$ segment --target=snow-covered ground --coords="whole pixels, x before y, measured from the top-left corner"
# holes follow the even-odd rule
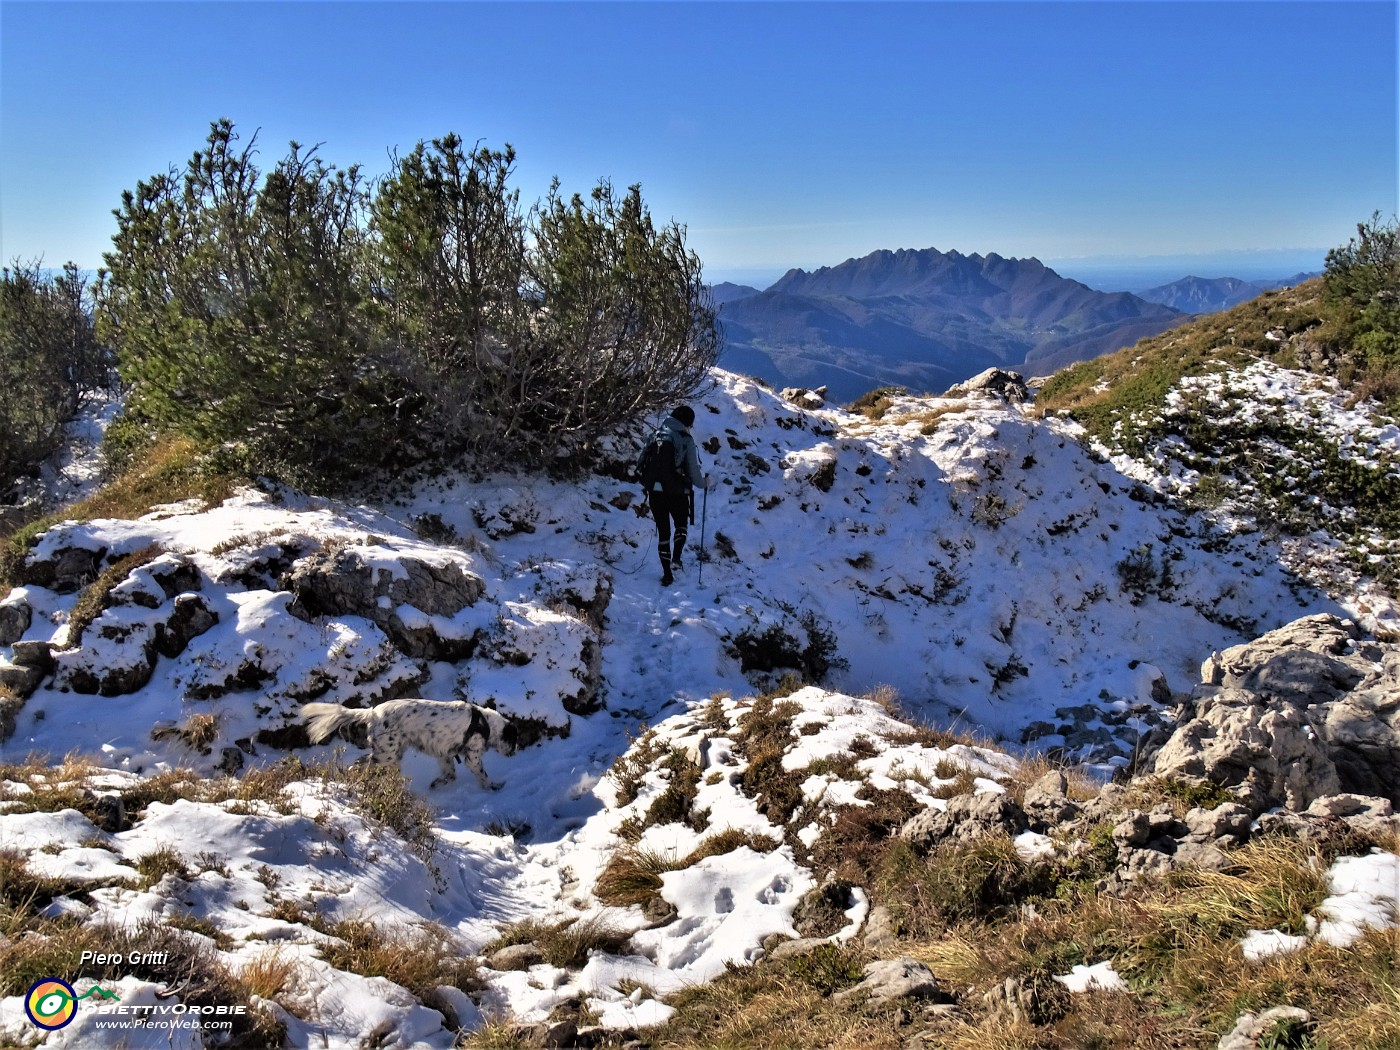
[[[1286,512],[1293,519],[1278,540],[1279,557],[1298,576],[1350,594],[1343,601],[1349,613],[1369,628],[1391,633],[1400,628],[1400,606],[1389,589],[1362,575],[1357,566],[1373,577],[1400,553],[1394,529],[1382,530],[1355,504],[1357,479],[1331,486],[1339,495],[1321,495],[1329,486],[1317,483],[1331,457],[1393,482],[1400,480],[1400,425],[1380,412],[1375,402],[1360,402],[1334,378],[1258,360],[1245,368],[1185,377],[1169,392],[1155,422],[1138,418],[1167,434],[1140,458],[1122,454],[1111,456],[1116,468],[1167,495],[1190,498],[1209,475],[1225,474],[1233,491],[1215,514],[1233,528],[1279,527],[1280,507],[1260,503],[1261,479],[1311,494]],[[1233,462],[1222,462],[1222,452]]]
[[[359,507],[291,492],[246,492],[217,509],[168,506],[137,520],[62,524],[43,537],[35,558],[78,547],[113,558],[158,544],[169,560],[198,569],[198,594],[218,621],[131,693],[106,697],[62,689],[128,654],[169,612],[147,565],[131,577],[132,601],[106,609],[19,713],[0,760],[80,754],[108,772],[87,787],[102,794],[159,771],[188,766],[213,779],[233,748],[248,771],[281,757],[258,733],[294,721],[302,699],[367,702],[389,693],[472,700],[542,723],[552,735],[510,757],[488,752],[486,769],[504,788],[485,792],[470,777],[430,790],[437,762],[411,753],[404,770],[436,812],[436,851],[427,859],[363,812],[338,784],[309,779],[255,813],[245,799],[155,801],[129,829],[105,832],[75,810],[21,813],[30,783],[6,783],[0,849],[20,851],[43,874],[102,886],[53,910],[126,928],[179,914],[209,921],[228,938],[215,949],[234,972],[274,951],[291,960],[296,978],[277,1008],[296,1045],[353,1045],[365,1031],[383,1032],[382,1046],[451,1046],[444,1018],[389,981],[334,970],[317,950],[327,936],[286,915],[291,900],[329,920],[369,920],[395,930],[436,922],[469,954],[514,922],[597,921],[630,935],[627,951],[595,953],[581,971],[538,962],[524,970],[486,970],[475,1003],[453,989],[441,993],[467,1028],[487,1012],[541,1020],[558,1002],[582,996],[606,1025],[648,1025],[668,1016],[660,996],[759,955],[765,935],[792,932],[793,909],[814,878],[738,784],[746,763],[729,736],[768,673],[741,665],[768,642],[784,641],[814,667],[829,666],[825,687],[796,694],[806,729],[783,763],[796,770],[862,742],[858,767],[866,778],[941,806],[929,791],[951,767],[967,767],[986,791],[1011,774],[1021,747],[1057,748],[1106,770],[1122,761],[1174,691],[1189,690],[1209,654],[1311,612],[1356,610],[1300,585],[1259,533],[1228,534],[1180,510],[1078,442],[1074,426],[989,399],[902,399],[878,422],[836,410],[801,410],[744,378],[720,372],[694,402],[704,465],[720,482],[697,506],[691,555],[673,587],[660,586],[653,529],[631,484],[598,474],[570,484],[536,477],[436,478],[390,508]],[[338,547],[394,574],[408,558],[480,576],[483,596],[453,615],[420,618],[443,639],[486,639],[463,659],[410,658],[365,616],[298,618],[277,579],[299,558]],[[726,828],[764,837],[661,876],[677,920],[655,930],[638,907],[605,907],[592,889],[611,858],[628,848],[680,860]],[[637,739],[689,757],[701,772],[693,808],[709,811],[705,829],[665,822],[628,837],[670,780],[652,767],[626,796],[609,768]],[[913,716],[997,738],[1001,750],[909,744],[907,728],[864,694],[885,684]],[[64,642],[77,596],[30,585],[17,593],[35,612],[25,639]],[[118,1045],[86,1001],[46,1046]],[[140,890],[129,886],[138,859],[163,847],[179,852],[190,870]],[[802,786],[818,806],[856,803],[850,782],[832,773]],[[217,737],[204,755],[170,732],[200,713],[217,717]],[[0,1003],[0,1039],[34,1039],[20,997]],[[1338,893],[1381,897],[1361,860],[1333,874]],[[569,591],[607,599],[601,633],[559,597]],[[570,698],[596,673],[602,708],[584,715]],[[123,1002],[145,1001],[159,984],[130,977],[119,986]],[[360,752],[329,744],[303,753],[311,761]],[[1360,911],[1336,904],[1317,936]],[[167,1031],[127,1045],[187,1045]],[[1073,987],[1112,979],[1098,972],[1067,978]],[[615,460],[631,461],[631,445],[618,439]],[[449,544],[419,539],[425,522]]]

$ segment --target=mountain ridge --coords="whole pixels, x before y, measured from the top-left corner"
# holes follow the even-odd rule
[[[1248,280],[1232,277],[1206,278],[1190,275],[1169,283],[1140,290],[1135,293],[1141,298],[1193,314],[1213,313],[1228,309],[1255,298],[1265,292],[1300,284],[1320,275],[1316,273],[1300,272],[1289,277],[1277,280]]]
[[[1161,331],[1186,318],[1184,313],[1125,292],[1103,293],[1063,277],[1038,260],[925,249],[881,250],[813,271],[792,268],[767,290],[735,299],[730,288],[720,309],[729,344],[721,365],[755,373],[780,386],[824,378],[836,398],[849,399],[869,388],[890,383],[925,390],[943,389],[990,366],[1018,367],[1031,360],[1045,368],[1091,357]]]

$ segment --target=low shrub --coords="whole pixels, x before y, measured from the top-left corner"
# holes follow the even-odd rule
[[[872,389],[845,406],[847,411],[863,415],[872,420],[880,420],[893,405],[894,398],[906,395],[909,391],[899,386],[888,386]]]

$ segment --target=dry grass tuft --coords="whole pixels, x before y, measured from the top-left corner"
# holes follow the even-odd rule
[[[630,942],[630,933],[604,920],[590,918],[549,924],[526,920],[505,928],[496,940],[482,949],[482,955],[486,956],[511,945],[533,943],[540,949],[548,963],[559,968],[576,969],[585,964],[591,952],[597,950],[615,954],[624,951]]]
[[[209,712],[200,712],[189,716],[180,726],[163,725],[152,730],[151,739],[156,742],[173,737],[181,741],[192,750],[202,755],[210,755],[213,744],[217,738],[219,719],[216,714]]]
[[[1045,754],[1030,754],[1020,759],[1011,777],[1001,783],[1017,804],[1023,802],[1026,789],[1048,774],[1058,772],[1067,779],[1066,796],[1072,800],[1084,802],[1097,797],[1103,786],[1103,781],[1083,768]]]
[[[936,432],[942,419],[947,416],[966,413],[971,407],[967,401],[961,400],[950,401],[913,413],[901,420],[901,422],[919,424],[920,435],[930,436]]]
[[[727,854],[745,846],[757,852],[768,853],[782,845],[771,837],[730,827],[704,838],[698,846],[683,858],[678,858],[674,852],[643,849],[630,846],[614,854],[595,883],[594,893],[602,903],[612,906],[642,905],[659,894],[663,884],[662,877],[667,872],[686,869],[707,858]]]
[[[0,941],[0,995],[19,995],[41,978],[61,974],[108,983],[130,976],[181,989],[181,1001],[191,1007],[249,1005],[249,995],[221,962],[211,943],[204,937],[153,921],[130,927],[79,925],[66,920],[40,919],[28,936]],[[253,1006],[246,1014],[228,1015],[234,1026],[225,1045],[251,1047],[284,1046],[285,1028],[269,1013]],[[116,962],[101,965],[81,962],[84,952],[102,953]],[[141,958],[169,960],[163,964],[139,962]]]
[[[242,966],[233,977],[246,999],[255,997],[266,1000],[275,1000],[293,988],[298,966],[295,957],[277,947],[260,953]]]
[[[659,895],[663,884],[662,875],[668,872],[678,870],[685,866],[671,851],[648,850],[630,847],[614,853],[595,883],[594,894],[603,904],[619,907],[642,905]]]
[[[141,878],[140,888],[149,889],[168,875],[172,875],[179,879],[189,879],[190,872],[182,855],[175,848],[166,846],[157,849],[138,858],[135,862],[136,869]]]
[[[322,925],[322,932],[336,940],[321,946],[321,953],[326,962],[338,969],[369,977],[382,976],[402,986],[421,999],[441,985],[455,986],[467,992],[479,989],[481,984],[476,978],[477,958],[466,953],[446,929],[436,924],[427,924],[404,931],[380,927],[362,919]]]

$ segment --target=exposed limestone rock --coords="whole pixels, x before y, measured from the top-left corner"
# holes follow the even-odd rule
[[[218,622],[218,615],[210,609],[202,596],[192,593],[185,593],[175,597],[169,618],[158,626],[154,645],[158,653],[169,658],[177,656],[185,650],[191,640],[207,631]]]
[[[1080,806],[1067,797],[1068,781],[1061,771],[1053,771],[1044,775],[1025,791],[1022,803],[1022,807],[1028,819],[1037,830],[1056,825],[1075,818],[1081,811]]]
[[[1200,807],[1193,808],[1185,814],[1184,822],[1188,830],[1188,840],[1194,843],[1224,847],[1234,847],[1242,844],[1248,839],[1252,818],[1250,811],[1242,805],[1234,803],[1224,803],[1211,810]]]
[[[34,667],[21,665],[5,661],[0,661],[0,688],[21,697],[28,697],[36,690],[45,677],[44,672]]]
[[[899,836],[921,852],[929,852],[945,841],[968,842],[987,835],[1000,834],[1015,836],[1027,830],[1029,825],[1025,812],[1008,796],[999,792],[986,792],[958,796],[948,801],[946,811],[927,809],[910,819],[900,830]]]
[[[54,646],[52,642],[41,640],[14,641],[11,651],[13,664],[36,668],[46,674],[52,671],[54,666],[53,654]]]
[[[1030,397],[1025,379],[1017,372],[991,367],[968,380],[949,389],[948,394],[955,396],[975,395],[979,394],[993,396],[1014,404],[1025,402]]]
[[[1337,656],[1343,654],[1359,633],[1354,625],[1327,613],[1301,618],[1249,642],[1226,649],[1218,655],[1221,678],[1219,684],[1227,687],[1240,686],[1249,673],[1261,667],[1275,657],[1299,649],[1322,655]]]
[[[1153,768],[1159,776],[1205,781],[1239,790],[1240,796],[1257,812],[1280,805],[1304,809],[1313,799],[1342,790],[1337,770],[1312,723],[1299,708],[1266,702],[1256,694],[1240,689],[1227,688],[1199,703],[1194,717],[1178,728],[1157,755]]]
[[[106,552],[105,548],[95,550],[73,547],[55,551],[50,557],[26,562],[24,576],[26,582],[45,587],[59,594],[74,593],[97,579],[101,570]]]
[[[8,646],[19,640],[30,627],[32,620],[32,611],[27,601],[17,595],[12,595],[0,603],[0,646]]]
[[[490,968],[501,972],[520,970],[525,970],[544,961],[543,951],[536,944],[528,943],[511,945],[498,950],[485,960]]]
[[[865,999],[877,1005],[907,997],[932,999],[945,997],[930,968],[908,956],[890,960],[879,960],[866,964],[864,968],[865,979],[858,984],[833,996],[833,1002],[853,1002]]]
[[[55,684],[59,689],[108,697],[128,694],[142,688],[150,681],[157,658],[155,643],[160,620],[159,612],[128,606],[104,610],[84,631],[81,647],[55,651]]]
[[[825,406],[828,392],[828,387],[824,385],[813,389],[798,387],[791,387],[782,389],[779,396],[785,400],[808,409],[818,409]]]
[[[1282,1006],[1269,1009],[1260,1014],[1245,1012],[1239,1019],[1233,1029],[1219,1040],[1216,1050],[1256,1050],[1266,1036],[1277,1035],[1281,1026],[1290,1026],[1296,1031],[1306,1030],[1312,1026],[1312,1016],[1306,1011],[1298,1007]],[[1270,1043],[1277,1046],[1296,1045],[1291,1039],[1287,1042]]]
[[[217,615],[210,609],[202,596],[191,593],[177,596],[176,601],[151,610],[143,604],[115,605],[102,612],[88,627],[79,648],[54,652],[52,657],[57,687],[79,693],[112,696],[124,695],[141,689],[150,681],[159,655],[172,658],[182,653],[193,638],[205,632],[217,622]]]
[[[1303,809],[1314,799],[1344,791],[1400,801],[1400,645],[1365,641],[1353,623],[1328,615],[1305,617],[1254,640],[1215,654],[1202,666],[1202,681],[1170,739],[1147,741],[1138,761],[1154,758],[1157,773],[1197,778],[1237,789],[1257,812],[1278,804]]]
[[[1346,793],[1315,800],[1303,816],[1315,818],[1322,822],[1341,820],[1351,831],[1381,839],[1388,835],[1400,833],[1400,815],[1396,815],[1393,805],[1388,798],[1362,796]]]
[[[471,654],[477,638],[446,636],[432,618],[451,617],[475,603],[485,590],[482,579],[453,560],[430,561],[407,555],[396,555],[393,569],[373,563],[363,548],[345,547],[317,553],[301,560],[282,580],[282,587],[295,595],[288,611],[309,622],[321,616],[360,616],[378,625],[402,651],[411,656],[436,660],[459,660]]]
[[[1390,645],[1381,659],[1379,668],[1375,667],[1348,693],[1329,705],[1320,727],[1345,789],[1359,794],[1380,795],[1400,804],[1400,646]]]
[[[184,555],[165,553],[132,571],[126,579],[111,589],[109,599],[111,605],[133,605],[154,609],[183,592],[199,590],[202,585],[202,577],[197,567]]]
[[[894,944],[898,938],[898,930],[897,923],[892,914],[884,905],[877,904],[871,908],[862,933],[862,940],[871,951],[878,951]]]
[[[647,929],[657,928],[670,924],[678,917],[679,911],[675,905],[659,895],[654,895],[649,897],[642,906],[643,913],[647,920]]]
[[[0,686],[19,697],[28,697],[37,689],[44,679],[54,668],[52,644],[46,641],[15,641],[12,648],[12,660],[0,662]]]

